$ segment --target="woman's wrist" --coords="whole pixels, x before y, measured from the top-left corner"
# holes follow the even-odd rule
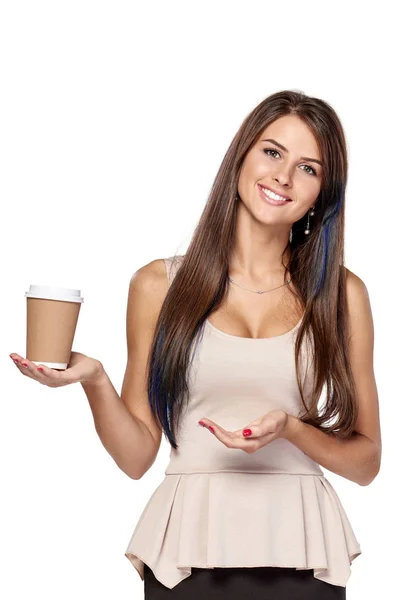
[[[98,368],[94,374],[88,379],[81,381],[81,384],[83,387],[100,388],[108,381],[108,376],[102,364],[99,361]]]
[[[293,415],[288,413],[288,416],[285,428],[282,437],[283,437],[289,441],[291,441],[292,436],[298,425],[299,421],[299,419]]]

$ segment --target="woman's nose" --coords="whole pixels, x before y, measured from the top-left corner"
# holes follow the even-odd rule
[[[281,186],[288,186],[290,183],[291,179],[290,178],[290,174],[287,172],[283,172],[284,171],[281,172],[274,177],[275,181]]]

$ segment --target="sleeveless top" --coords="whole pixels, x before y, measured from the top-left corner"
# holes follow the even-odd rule
[[[273,409],[280,408],[297,417],[304,412],[296,379],[294,352],[295,336],[302,320],[291,330],[282,335],[268,338],[245,338],[222,332],[206,319],[191,367],[190,402],[184,408],[177,437],[178,449],[172,448],[164,479],[150,497],[136,525],[125,554],[143,580],[145,563],[151,568],[156,578],[170,590],[191,574],[191,568],[238,567],[293,567],[298,570],[313,569],[314,577],[331,584],[345,587],[351,573],[350,564],[362,552],[339,498],[318,464],[285,438],[276,439],[250,455],[239,449],[228,448],[206,428],[197,424],[202,417],[209,418],[230,432],[242,428]],[[179,255],[164,259],[170,285],[183,257]],[[306,368],[305,395],[311,389],[312,373]],[[308,356],[302,347],[301,361]]]

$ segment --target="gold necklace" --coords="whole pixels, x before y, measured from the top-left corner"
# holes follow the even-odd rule
[[[248,289],[233,281],[229,275],[228,277],[229,281],[234,284],[241,288],[254,293],[261,294],[268,292],[273,291],[291,283],[291,279],[289,278],[285,283],[281,285],[276,287],[269,290],[260,290],[256,291]]]

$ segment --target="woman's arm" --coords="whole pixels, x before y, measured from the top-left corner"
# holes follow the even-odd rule
[[[347,439],[341,439],[331,434],[326,433],[309,424],[303,422],[295,416],[289,414],[286,432],[283,436],[323,467],[362,486],[370,484],[379,472],[380,464],[380,452],[376,443],[362,434],[355,432]]]
[[[350,334],[350,363],[356,386],[356,395],[359,408],[359,414],[354,433],[347,439],[340,439],[332,434],[328,434],[304,422],[290,414],[284,436],[317,463],[335,473],[364,486],[372,482],[380,470],[382,446],[380,428],[378,395],[373,366],[374,329],[371,308],[367,288],[361,279],[346,268]]]
[[[119,467],[132,479],[139,479],[155,460],[158,449],[152,436],[144,423],[130,413],[118,394],[104,369],[97,381],[92,383],[81,383],[89,402],[93,415],[96,431],[100,438],[103,445]]]
[[[162,433],[151,412],[147,393],[147,362],[157,320],[168,286],[164,262],[162,259],[157,259],[137,270],[132,277],[129,286],[126,321],[127,347],[128,359],[120,397],[103,368],[99,377],[95,383],[81,383],[86,394],[93,414],[96,430],[104,446],[120,468],[133,479],[140,479],[154,463],[160,446]]]

